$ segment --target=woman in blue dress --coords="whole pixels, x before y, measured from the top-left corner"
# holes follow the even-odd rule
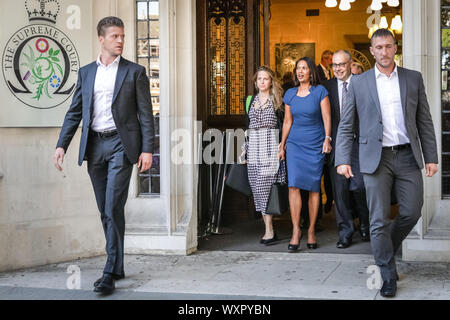
[[[318,214],[320,195],[321,180],[325,154],[331,153],[331,117],[330,104],[327,90],[320,83],[318,71],[313,61],[307,56],[296,61],[295,74],[295,81],[296,87],[289,89],[284,96],[285,110],[285,116],[283,125],[282,140],[279,147],[279,158],[286,159],[288,172],[289,199],[293,229],[292,237],[288,247],[288,252],[294,252],[298,250],[302,235],[300,227],[300,215],[302,204],[299,190],[309,190],[309,213],[310,221],[307,245],[308,249],[317,249],[317,240],[315,234],[315,225]]]

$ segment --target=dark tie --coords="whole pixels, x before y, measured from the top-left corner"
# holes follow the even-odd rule
[[[347,82],[343,82],[342,97],[341,112],[341,116],[342,116],[346,101],[348,92],[347,84],[348,86]]]

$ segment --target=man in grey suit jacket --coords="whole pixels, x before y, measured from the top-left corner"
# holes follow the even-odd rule
[[[83,160],[87,160],[88,170],[94,190],[106,239],[107,260],[102,277],[94,283],[95,292],[106,294],[112,293],[115,288],[115,280],[124,278],[124,239],[125,229],[124,208],[127,198],[133,164],[138,163],[141,172],[147,171],[152,165],[152,155],[154,147],[154,124],[148,79],[145,68],[121,57],[124,43],[124,24],[118,17],[108,17],[100,20],[97,29],[101,50],[98,60],[80,69],[77,84],[72,103],[67,113],[61,130],[54,157],[54,163],[58,170],[62,170],[61,165],[70,143],[82,119],[82,130],[78,162],[81,167]]]
[[[373,35],[370,49],[376,60],[376,66],[368,72],[353,78],[339,127],[336,145],[335,164],[339,173],[349,178],[353,175],[351,167],[351,157],[354,115],[356,111],[359,121],[359,147],[360,169],[363,176],[370,215],[370,228],[372,249],[376,263],[380,268],[383,284],[379,294],[386,297],[393,297],[396,293],[398,276],[394,257],[402,242],[416,224],[421,215],[421,209],[423,205],[423,182],[421,170],[424,166],[422,154],[425,162],[427,176],[432,177],[437,171],[438,156],[434,129],[421,73],[396,66],[394,59],[397,49],[395,38],[388,29],[379,29]],[[389,221],[391,189],[394,184],[399,206],[399,215],[391,224]]]
[[[331,133],[333,150],[328,156],[328,162],[335,204],[336,222],[337,222],[339,239],[336,245],[338,249],[344,249],[349,247],[352,243],[354,231],[353,217],[354,213],[359,219],[359,227],[362,241],[369,241],[369,214],[363,180],[359,170],[358,144],[357,139],[359,137],[358,130],[355,129],[353,147],[351,158],[351,164],[355,177],[350,179],[338,174],[334,166],[335,152],[335,142],[342,111],[348,94],[348,89],[351,85],[352,78],[351,69],[352,55],[347,51],[341,50],[334,53],[332,66],[335,74],[335,78],[325,82],[324,85],[329,94],[331,108],[332,124],[332,129]]]

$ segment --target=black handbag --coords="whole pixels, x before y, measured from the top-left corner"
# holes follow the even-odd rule
[[[276,181],[271,187],[268,201],[266,210],[266,214],[271,215],[281,215],[286,212],[289,208],[289,190],[288,183],[285,181],[278,182],[279,174],[281,170],[281,162],[285,165],[285,161],[281,161],[280,166],[276,177]]]
[[[228,173],[226,177],[225,184],[236,191],[240,192],[247,196],[251,196],[252,192],[249,182],[248,176],[247,165],[245,164],[235,163],[230,166]]]
[[[238,192],[239,192],[247,196],[251,196],[252,192],[248,177],[247,163],[241,163],[243,159],[239,158],[239,162],[230,165],[227,174],[226,172],[225,185],[227,186]],[[249,96],[246,101],[247,107],[247,111],[254,97]]]

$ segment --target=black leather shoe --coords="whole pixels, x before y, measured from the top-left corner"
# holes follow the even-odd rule
[[[125,274],[118,275],[114,274],[112,276],[114,280],[120,280],[125,278]],[[100,277],[102,278],[97,279],[94,283],[94,287],[96,287],[100,284],[103,279],[104,276]]]
[[[103,277],[102,281],[94,288],[94,292],[101,294],[107,295],[113,293],[115,289],[115,281],[112,275],[108,274],[105,274]]]
[[[307,247],[308,249],[312,249],[313,250],[318,248],[318,244],[316,243],[307,243]]]
[[[326,214],[330,212],[331,212],[331,210],[333,202],[332,201],[330,202],[326,202],[326,204],[324,206],[324,211]]]
[[[360,230],[361,240],[364,242],[369,242],[370,240],[370,232],[367,230],[360,229],[362,230]]]
[[[383,285],[380,291],[381,296],[386,297],[395,297],[397,288],[396,280],[392,279],[393,280],[388,280],[383,282]]]
[[[352,242],[352,239],[345,239],[343,240],[339,240],[336,245],[337,248],[340,249],[345,249],[351,246]]]
[[[268,245],[277,241],[278,241],[278,238],[276,233],[275,232],[273,238],[269,239],[261,239],[260,243],[266,245]]]

